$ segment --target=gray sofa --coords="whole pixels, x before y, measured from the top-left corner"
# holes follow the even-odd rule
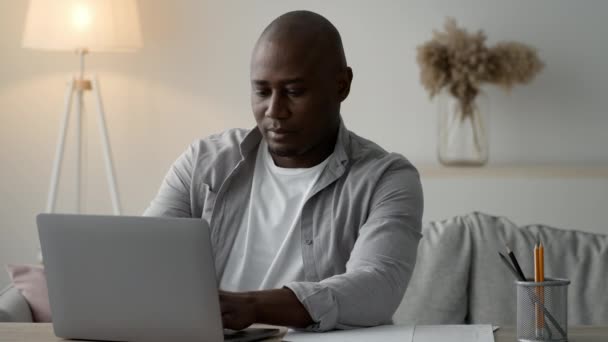
[[[394,317],[395,324],[452,324],[485,323],[514,327],[516,319],[514,278],[499,260],[497,251],[504,252],[504,242],[508,242],[520,261],[523,271],[528,275],[532,276],[532,247],[539,238],[546,247],[545,255],[547,276],[570,279],[568,311],[569,325],[608,324],[608,267],[608,236],[553,228],[541,225],[518,227],[507,219],[475,212],[470,214],[426,225],[423,230],[423,237],[418,250],[418,259],[412,279],[404,298]],[[0,321],[31,322],[32,316],[27,303],[17,290],[11,287],[0,295]]]
[[[533,246],[539,239],[545,247],[545,277],[571,279],[568,291],[568,324],[573,325],[608,325],[608,235],[558,229],[542,225],[531,225],[519,227],[507,219],[475,212],[468,215],[428,224],[423,231],[424,236],[419,247],[417,264],[404,298],[394,317],[395,323],[412,324],[460,324],[473,323],[512,326],[516,325],[516,292],[513,276],[501,262],[497,253],[505,251],[504,242],[508,243],[516,255],[526,276],[533,277]]]
[[[9,286],[0,291],[0,322],[33,322],[32,314],[29,306],[27,302],[17,289],[11,286]]]

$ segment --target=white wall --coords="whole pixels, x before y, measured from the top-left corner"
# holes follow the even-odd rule
[[[355,73],[351,95],[342,109],[348,128],[383,145],[386,149],[402,153],[418,164],[435,161],[435,108],[418,82],[418,68],[415,62],[415,46],[430,38],[432,29],[441,27],[447,14],[471,29],[484,28],[491,43],[507,38],[536,46],[548,67],[531,85],[515,88],[509,95],[492,87],[487,88],[491,104],[491,158],[494,163],[557,162],[584,164],[608,161],[607,107],[608,49],[605,38],[608,2],[552,0],[384,1],[323,0],[295,1],[269,0],[261,1],[139,0],[145,48],[133,54],[95,54],[87,57],[87,68],[100,76],[118,179],[125,214],[134,215],[141,213],[156,191],[171,162],[194,139],[231,127],[253,126],[249,105],[248,63],[251,49],[262,28],[278,15],[292,9],[310,9],[325,15],[341,30],[348,60]],[[0,266],[10,262],[34,262],[38,246],[34,217],[44,208],[63,103],[63,93],[67,74],[77,69],[77,58],[72,54],[25,50],[19,47],[27,2],[23,0],[0,0]],[[543,222],[570,228],[608,232],[601,224],[608,195],[606,180],[491,180],[425,179],[426,221],[479,209],[513,217],[518,223]],[[95,118],[89,119],[86,207],[88,213],[111,213]],[[73,143],[69,140],[59,199],[59,211],[73,211]],[[9,280],[0,270],[0,286]],[[93,109],[93,101],[87,101],[87,107]]]

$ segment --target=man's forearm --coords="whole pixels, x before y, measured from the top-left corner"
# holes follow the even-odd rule
[[[256,323],[262,323],[274,325],[304,328],[314,323],[308,312],[292,291],[286,287],[281,289],[268,290],[249,292],[254,306]]]

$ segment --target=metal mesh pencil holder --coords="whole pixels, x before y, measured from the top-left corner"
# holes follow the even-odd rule
[[[518,341],[526,342],[531,341],[567,341],[567,291],[570,281],[565,279],[548,279],[542,282],[525,281],[516,281],[517,293],[517,337]]]

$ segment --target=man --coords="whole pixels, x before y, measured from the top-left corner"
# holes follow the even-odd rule
[[[346,61],[339,32],[326,18],[308,11],[296,11],[279,16],[264,30],[253,51],[251,62],[251,103],[257,127],[252,130],[233,129],[196,142],[174,163],[145,215],[199,217],[209,221],[216,269],[220,283],[220,301],[224,328],[242,329],[256,322],[323,331],[389,323],[403,296],[413,270],[420,233],[423,204],[419,176],[415,168],[402,156],[388,153],[375,144],[348,131],[342,123],[340,105],[348,96],[353,75]]]

